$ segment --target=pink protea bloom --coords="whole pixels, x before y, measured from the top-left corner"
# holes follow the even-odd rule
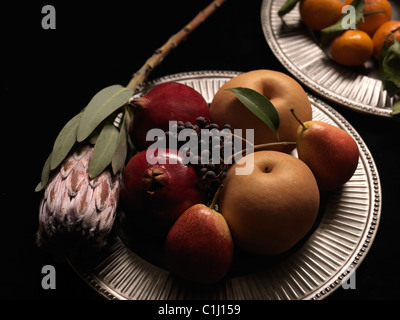
[[[106,243],[106,239],[112,228],[115,220],[119,196],[120,182],[120,174],[116,175],[107,169],[94,179],[90,179],[88,169],[89,162],[93,152],[93,147],[85,146],[78,149],[66,158],[60,167],[59,171],[54,174],[46,187],[39,211],[39,228],[37,234],[37,245],[43,246],[56,239],[70,239],[86,240],[96,247],[103,247]]]

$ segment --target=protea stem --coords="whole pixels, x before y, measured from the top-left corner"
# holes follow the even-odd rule
[[[216,0],[211,3],[203,10],[198,13],[187,25],[178,32],[171,37],[169,39],[166,43],[154,52],[154,53],[136,73],[134,73],[132,78],[128,84],[126,88],[133,90],[134,92],[138,91],[146,80],[148,76],[154,68],[160,64],[164,58],[168,55],[171,50],[175,48],[193,31],[214,12],[227,0]]]

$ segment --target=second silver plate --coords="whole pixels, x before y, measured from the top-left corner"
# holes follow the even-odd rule
[[[342,66],[332,61],[318,44],[312,33],[302,24],[299,11],[298,5],[289,13],[284,16],[285,26],[277,13],[286,0],[263,0],[261,8],[261,24],[267,42],[274,54],[283,65],[296,79],[322,97],[356,111],[378,116],[392,117],[392,108],[395,100],[387,95],[386,91],[382,87],[382,82],[379,77],[377,62],[372,59],[361,67],[353,68]],[[390,0],[392,7],[392,20],[400,20],[400,5]]]

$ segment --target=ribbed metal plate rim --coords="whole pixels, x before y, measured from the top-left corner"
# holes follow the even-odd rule
[[[309,95],[313,110],[313,119],[328,122],[341,128],[350,134],[358,144],[360,156],[358,167],[353,177],[343,187],[328,195],[326,205],[320,221],[306,241],[293,253],[267,270],[243,276],[228,278],[217,286],[212,286],[209,291],[197,291],[175,277],[166,270],[148,262],[130,249],[120,236],[121,227],[117,222],[116,229],[109,241],[109,245],[100,252],[91,254],[86,257],[70,258],[69,262],[75,271],[94,289],[108,299],[156,300],[195,299],[240,300],[265,300],[288,299],[299,300],[322,299],[339,287],[350,273],[360,265],[369,250],[377,232],[381,213],[381,189],[379,175],[372,156],[359,134],[337,111],[314,96]],[[227,81],[239,73],[234,71],[197,71],[170,75],[151,82],[148,88],[157,84],[170,81],[180,82],[197,89],[209,103],[218,89]]]
[[[265,38],[273,53],[288,71],[299,81],[321,97],[356,111],[376,116],[388,117],[395,119],[392,114],[392,107],[395,101],[382,89],[382,82],[379,78],[377,68],[370,62],[366,64],[366,68],[351,68],[339,65],[331,60],[317,43],[313,36],[304,26],[301,22],[300,14],[297,5],[291,12],[284,16],[285,26],[277,13],[285,0],[263,0],[261,7],[261,24]],[[392,7],[397,10],[396,6]]]

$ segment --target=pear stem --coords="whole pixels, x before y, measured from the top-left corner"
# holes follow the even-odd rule
[[[296,146],[296,142],[290,141],[282,141],[278,142],[275,142],[263,144],[255,145],[254,147],[254,151],[267,150],[271,147],[278,146]]]
[[[254,147],[254,144],[249,141],[246,139],[233,133],[232,132],[232,137],[235,138],[235,137],[243,141],[244,143],[249,144],[249,145]]]
[[[299,119],[295,113],[293,108],[289,110],[291,111],[291,112],[295,118],[297,120],[304,130],[305,130],[307,129],[303,122]]]
[[[253,150],[254,152],[262,150],[270,150],[271,147],[282,146],[296,146],[297,144],[296,142],[288,141],[278,141],[280,142],[275,142],[263,144],[255,145],[254,146]],[[243,155],[247,154],[248,151],[250,151],[250,149],[244,149],[240,151],[235,153],[230,157],[229,156],[228,163],[229,163],[235,158],[241,154]]]
[[[212,211],[213,209],[214,208],[219,197],[219,195],[223,187],[223,185],[221,184],[215,194],[212,201],[211,205],[209,207]]]

